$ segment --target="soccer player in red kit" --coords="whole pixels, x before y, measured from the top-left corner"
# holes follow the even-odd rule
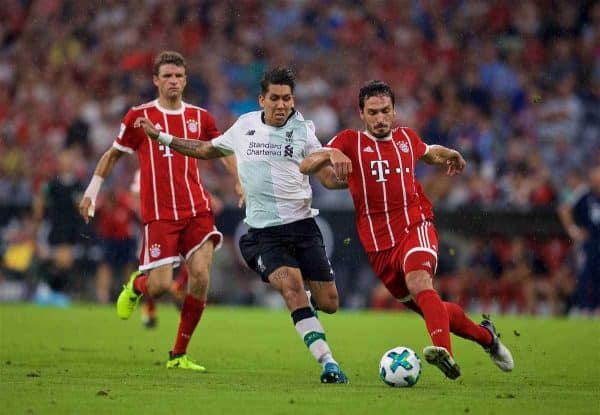
[[[141,129],[132,127],[137,117],[145,117],[151,120],[157,129],[186,138],[207,141],[220,135],[213,118],[205,109],[185,103],[182,96],[186,83],[186,66],[184,58],[177,52],[166,51],[158,54],[153,67],[153,81],[158,91],[158,99],[130,109],[122,121],[118,135],[111,148],[100,158],[91,181],[80,203],[80,214],[87,223],[93,212],[96,198],[103,180],[111,173],[115,164],[123,154],[137,152],[141,171],[140,184],[141,215],[143,224],[143,243],[141,249],[139,271],[144,274],[133,274],[117,300],[117,314],[122,319],[129,319],[142,295],[154,298],[168,291],[173,278],[173,267],[184,258],[189,270],[188,292],[183,301],[179,327],[173,350],[169,352],[167,368],[177,368],[205,371],[204,367],[193,362],[187,355],[187,346],[205,308],[209,283],[209,274],[213,253],[221,244],[222,234],[216,229],[211,205],[211,197],[202,185],[196,160],[172,151],[169,147],[149,139]],[[228,171],[237,178],[236,160],[232,157],[224,160]]]
[[[460,369],[453,356],[449,332],[478,343],[486,350],[499,368],[510,372],[514,365],[510,351],[500,342],[492,322],[486,319],[479,326],[469,319],[461,307],[453,303],[443,302],[433,287],[432,281],[437,265],[438,237],[433,221],[432,206],[415,177],[415,166],[418,159],[430,164],[447,167],[447,174],[453,176],[462,172],[465,162],[459,152],[439,145],[426,145],[412,129],[405,127],[393,128],[395,96],[390,87],[382,81],[371,81],[363,86],[359,93],[360,115],[365,127],[364,131],[343,130],[328,143],[330,150],[310,154],[299,166],[304,174],[317,173],[324,186],[331,189],[348,188],[353,199],[359,236],[374,271],[393,296],[423,316],[433,345],[424,348],[423,354],[426,360],[440,369],[448,378],[455,379],[460,376]]]

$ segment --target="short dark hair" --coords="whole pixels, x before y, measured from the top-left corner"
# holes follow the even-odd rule
[[[153,64],[153,74],[157,76],[159,75],[159,71],[161,66],[167,64],[171,64],[182,67],[186,70],[186,62],[184,58],[180,53],[173,51],[164,51],[157,55]]]
[[[359,107],[361,111],[364,109],[364,104],[366,99],[371,97],[378,96],[389,96],[394,107],[395,103],[395,97],[394,93],[389,85],[382,81],[378,80],[373,80],[364,84],[361,88],[359,92],[358,98],[359,102]]]
[[[277,67],[265,73],[260,83],[261,89],[261,94],[264,96],[267,92],[270,85],[288,85],[290,88],[292,93],[294,92],[295,84],[295,75],[291,68],[287,67]]]

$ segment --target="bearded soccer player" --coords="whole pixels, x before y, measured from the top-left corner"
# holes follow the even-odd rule
[[[425,144],[413,130],[407,127],[393,128],[395,96],[390,87],[381,81],[371,81],[363,86],[359,93],[360,116],[365,126],[365,131],[343,130],[328,143],[330,150],[311,154],[300,164],[301,171],[306,174],[318,173],[323,186],[332,189],[349,188],[355,207],[358,233],[371,265],[377,276],[394,296],[423,317],[433,345],[424,348],[423,353],[426,360],[440,369],[448,378],[455,379],[460,376],[460,369],[453,356],[449,332],[478,343],[486,350],[499,368],[510,372],[514,365],[510,351],[500,342],[493,323],[485,319],[479,326],[468,318],[461,307],[453,303],[443,302],[433,287],[432,281],[437,265],[438,236],[433,221],[432,206],[415,177],[415,166],[418,159],[432,165],[445,166],[449,176],[460,174],[465,166],[465,161],[459,152],[442,146]]]
[[[186,83],[186,64],[184,58],[177,52],[166,51],[159,54],[155,60],[153,70],[153,81],[158,91],[158,99],[130,109],[123,119],[118,136],[110,149],[106,151],[97,164],[93,177],[80,203],[80,214],[87,223],[93,214],[96,198],[103,180],[111,173],[116,162],[125,154],[138,153],[140,169],[140,199],[143,228],[143,241],[140,256],[139,272],[132,275],[117,300],[117,313],[120,319],[129,319],[142,295],[154,298],[168,291],[171,285],[174,267],[184,258],[189,270],[188,292],[183,301],[177,337],[166,364],[167,368],[189,369],[202,372],[207,370],[187,357],[187,347],[205,308],[209,283],[209,274],[213,253],[221,244],[222,234],[215,228],[210,195],[204,188],[201,181],[196,160],[172,151],[169,147],[149,139],[134,123],[138,117],[146,117],[156,129],[196,141],[209,140],[220,135],[213,118],[205,109],[183,102],[182,96]],[[225,164],[229,172],[237,178],[234,158],[229,158]]]
[[[259,274],[264,282],[268,283],[281,294],[289,310],[296,330],[315,359],[322,366],[321,383],[347,383],[348,379],[335,360],[325,336],[325,331],[311,307],[303,285],[306,281],[317,307],[325,313],[337,312],[339,303],[334,274],[326,254],[322,236],[314,218],[318,211],[311,208],[312,191],[307,177],[299,172],[299,163],[307,155],[321,150],[321,145],[315,134],[313,122],[304,119],[294,106],[295,77],[289,68],[276,68],[266,73],[261,83],[261,91],[258,100],[263,110],[244,114],[221,136],[208,143],[183,139],[156,129],[148,119],[140,118],[136,123],[151,137],[176,151],[194,157],[205,159],[236,155],[242,188],[246,197],[246,222],[251,228],[240,240],[240,250],[247,264]]]

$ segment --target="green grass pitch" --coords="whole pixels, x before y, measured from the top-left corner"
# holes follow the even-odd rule
[[[37,308],[30,305],[0,305],[0,413],[11,414],[342,414],[600,414],[600,323],[596,320],[577,320],[518,317],[499,317],[494,320],[505,343],[512,351],[517,366],[509,375],[497,369],[478,345],[453,337],[454,352],[464,374],[456,381],[445,380],[440,371],[424,363],[420,382],[413,388],[389,388],[378,379],[378,361],[385,351],[398,345],[409,346],[419,354],[428,341],[423,322],[418,316],[408,313],[379,313],[342,311],[333,316],[321,315],[334,355],[350,378],[349,385],[323,385],[319,383],[320,369],[295,331],[287,312],[252,308],[231,308],[212,306],[207,309],[188,350],[190,355],[209,369],[207,374],[165,369],[166,353],[172,345],[178,322],[178,315],[172,306],[160,304],[159,325],[155,330],[144,330],[137,314],[129,321],[118,320],[112,307],[82,304],[68,309]]]

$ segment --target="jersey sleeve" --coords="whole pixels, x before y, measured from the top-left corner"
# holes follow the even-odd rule
[[[140,144],[140,134],[134,134],[134,129],[133,124],[136,117],[136,113],[131,108],[125,116],[122,121],[120,127],[119,132],[113,146],[114,147],[123,152],[132,153],[137,150]]]
[[[338,149],[345,154],[348,155],[348,140],[347,138],[350,133],[350,130],[344,130],[332,138],[326,145],[326,147]]]
[[[314,152],[322,149],[322,145],[316,136],[314,123],[311,121],[304,121],[307,129],[307,137],[306,144],[304,150],[304,158]]]
[[[424,156],[427,150],[427,144],[425,144],[421,138],[413,129],[404,127],[402,129],[406,132],[409,138],[412,147],[415,160],[419,160],[420,158]]]
[[[221,135],[221,133],[216,126],[214,118],[208,111],[203,111],[202,114],[204,130],[204,134],[202,134],[200,139],[204,141],[209,141]]]
[[[220,150],[224,155],[230,155],[235,153],[235,141],[236,131],[238,131],[238,127],[239,121],[237,121],[221,135],[211,140],[212,145]]]

